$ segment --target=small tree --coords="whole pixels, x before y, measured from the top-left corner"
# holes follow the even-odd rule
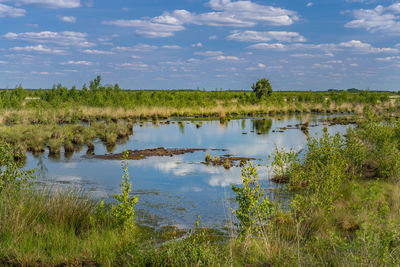
[[[238,207],[236,210],[232,210],[233,213],[239,221],[238,227],[239,225],[242,234],[248,234],[254,231],[257,232],[264,233],[263,228],[273,211],[273,205],[266,194],[265,189],[262,189],[258,179],[258,175],[256,167],[250,162],[249,165],[242,168],[242,185],[232,185],[232,189],[236,194],[235,198],[238,203]]]
[[[134,225],[135,207],[139,200],[138,196],[131,196],[132,188],[130,181],[128,169],[128,165],[129,151],[125,151],[123,155],[121,165],[123,169],[124,173],[121,184],[120,183],[121,190],[121,194],[113,194],[114,199],[118,202],[112,206],[112,213],[119,223],[123,225],[128,229],[132,229]]]
[[[264,78],[261,79],[257,81],[257,83],[252,85],[253,93],[254,91],[258,99],[260,99],[264,96],[270,96],[272,93],[272,88],[268,79]]]

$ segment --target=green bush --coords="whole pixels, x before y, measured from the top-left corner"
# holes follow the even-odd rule
[[[35,178],[34,174],[35,170],[25,171],[21,165],[17,162],[15,158],[14,150],[10,145],[6,143],[0,142],[0,192],[4,190],[10,191],[13,190],[19,190],[25,187],[30,185]]]
[[[125,151],[122,162],[122,166],[124,173],[122,179],[121,186],[120,184],[121,190],[121,194],[113,194],[114,198],[116,199],[118,203],[112,206],[112,213],[115,218],[119,224],[123,225],[128,228],[132,228],[134,226],[135,206],[138,202],[138,196],[129,196],[132,191],[129,175],[128,168],[128,161],[129,151]]]
[[[238,220],[238,224],[241,234],[248,234],[254,232],[261,232],[268,219],[271,215],[273,211],[272,204],[266,194],[264,189],[262,189],[258,179],[257,169],[253,165],[251,162],[249,165],[242,168],[242,186],[232,185],[232,190],[237,194],[235,198],[238,204],[238,208],[232,212]]]

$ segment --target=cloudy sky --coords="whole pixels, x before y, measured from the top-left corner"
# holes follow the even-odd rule
[[[269,78],[275,90],[324,90],[330,88],[350,88],[400,90],[400,1],[382,0],[316,0],[312,1],[294,0],[265,1],[259,0],[244,1],[228,0],[22,0],[0,0],[0,87],[13,88],[20,83],[26,88],[48,88],[59,82],[68,86],[76,85],[80,87],[98,74],[102,75],[103,83],[119,83],[122,88],[143,89],[166,89],[197,88],[211,90],[220,89],[249,89],[251,83],[262,77]]]

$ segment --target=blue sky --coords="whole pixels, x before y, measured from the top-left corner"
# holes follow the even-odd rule
[[[220,89],[249,89],[251,84],[261,77],[269,78],[275,90],[319,90],[354,87],[363,89],[400,90],[400,1],[348,0],[321,0],[317,1],[289,0],[272,1],[198,0],[112,0],[0,0],[0,87],[12,88],[21,83],[26,88],[48,88],[59,82],[68,86],[79,86],[101,74],[104,83],[119,83],[122,88],[143,89],[168,89],[197,88],[211,90]]]

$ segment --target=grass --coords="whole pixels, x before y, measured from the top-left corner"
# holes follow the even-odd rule
[[[86,144],[88,148],[89,152],[94,151],[93,140],[98,137],[102,140],[105,145],[111,149],[115,147],[117,140],[125,140],[129,135],[133,134],[133,125],[128,123],[117,123],[111,122],[107,123],[101,122],[95,122],[87,127],[79,124],[71,125],[28,125],[0,126],[0,140],[12,144],[15,148],[18,155],[24,156],[27,151],[37,154],[43,152],[46,146],[49,150],[49,155],[53,157],[58,157],[64,147],[64,152],[69,155],[78,150],[80,146]]]
[[[49,108],[43,111],[39,106],[38,108],[8,109],[4,110],[0,116],[0,125],[31,124],[73,124],[77,122],[94,122],[99,120],[103,120],[107,122],[122,120],[130,122],[139,119],[165,119],[171,117],[213,117],[222,119],[222,121],[229,117],[234,117],[240,115],[248,116],[285,114],[318,112],[319,113],[347,113],[362,114],[367,107],[379,113],[387,113],[398,109],[399,105],[396,101],[389,100],[386,102],[380,102],[375,104],[351,102],[339,103],[331,103],[328,107],[323,104],[310,102],[302,103],[300,106],[294,103],[261,103],[236,105],[216,104],[212,106],[175,107],[161,106],[139,106],[132,108],[110,107],[101,108],[95,107],[79,106],[72,108]]]

